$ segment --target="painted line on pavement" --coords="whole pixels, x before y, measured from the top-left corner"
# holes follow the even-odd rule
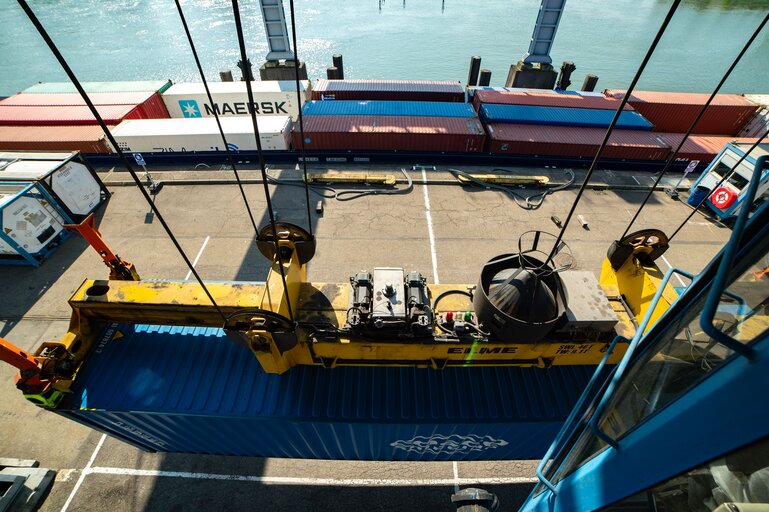
[[[384,487],[443,486],[482,484],[536,484],[537,478],[521,477],[490,477],[473,479],[469,478],[419,479],[388,479],[354,478],[347,479],[337,478],[316,478],[223,474],[157,470],[148,470],[113,467],[91,467],[83,471],[87,474],[125,476],[165,478],[174,478],[221,481],[252,482],[281,485],[325,486],[352,487],[363,487],[367,486]]]
[[[432,262],[433,276],[433,280],[435,284],[439,284],[439,280],[437,266],[437,255],[436,251],[430,202],[428,192],[427,177],[425,169],[422,169],[422,179],[425,208],[425,214],[427,223]]]
[[[673,267],[664,255],[661,255],[661,258],[666,265],[667,265],[669,269],[672,269]],[[683,280],[680,276],[680,275],[676,273],[675,277],[679,282],[684,287],[688,286]]]
[[[90,458],[86,466],[80,475],[74,487],[63,506],[60,512],[66,512],[71,503],[82,484],[86,476],[89,472],[107,436],[106,434],[102,434],[99,441]]]
[[[202,245],[195,259],[192,264],[193,269],[197,264],[205,249],[210,239],[210,236],[207,236]],[[185,278],[185,281],[189,280],[192,274],[192,269],[190,269],[187,274]]]

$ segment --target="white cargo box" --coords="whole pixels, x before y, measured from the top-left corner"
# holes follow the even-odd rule
[[[195,119],[159,119],[125,120],[111,131],[122,151],[154,153],[175,152],[225,151],[215,118],[197,118]],[[291,132],[291,119],[287,116],[258,116],[257,121],[263,150],[289,150]],[[251,116],[223,118],[220,119],[231,151],[257,150]]]
[[[0,181],[29,182],[41,183],[52,197],[74,221],[80,221],[97,208],[108,196],[107,190],[93,169],[77,152],[65,153],[0,152]]]
[[[215,110],[220,117],[249,116],[248,97],[245,82],[209,82],[209,88],[215,104],[210,104],[202,83],[178,83],[173,85],[161,95],[171,118],[180,118],[213,117]],[[310,81],[300,81],[300,102],[297,102],[295,81],[253,81],[252,89],[256,114],[262,116],[290,116],[296,122],[300,107],[310,98]]]
[[[0,263],[25,264],[38,265],[58,244],[65,236],[63,224],[69,222],[64,213],[57,208],[57,204],[46,192],[40,183],[10,182],[0,182]]]

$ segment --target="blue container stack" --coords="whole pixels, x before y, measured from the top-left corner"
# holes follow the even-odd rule
[[[330,101],[307,101],[303,108],[303,115],[371,115],[394,116],[425,117],[447,117],[476,118],[477,114],[469,103],[444,102],[412,101],[391,101],[361,100],[351,101],[338,100]]]
[[[481,120],[486,124],[502,123],[511,124],[526,124],[596,128],[608,128],[615,114],[613,110],[523,105],[483,104],[479,112]],[[652,131],[655,126],[637,112],[629,111],[622,111],[616,125],[617,129],[641,130]]]

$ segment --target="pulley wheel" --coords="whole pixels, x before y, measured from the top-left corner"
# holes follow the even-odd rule
[[[316,238],[303,228],[295,224],[284,222],[276,222],[274,231],[272,223],[268,224],[260,229],[260,233],[256,240],[257,247],[261,254],[271,262],[275,261],[276,241],[287,240],[293,243],[298,260],[300,264],[305,264],[311,260],[315,253],[316,249]],[[280,261],[288,260],[292,255],[286,247],[281,253]]]

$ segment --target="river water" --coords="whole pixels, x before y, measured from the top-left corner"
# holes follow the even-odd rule
[[[503,86],[509,68],[527,51],[539,4],[539,0],[383,0],[296,0],[300,58],[306,62],[311,79],[324,78],[333,53],[343,53],[346,78],[466,80],[470,56],[481,55],[482,67],[492,69],[492,85]],[[173,0],[28,0],[81,80],[96,81],[170,78],[175,81],[199,81]],[[710,91],[769,9],[769,0],[689,0],[682,3],[638,87],[651,90]],[[577,89],[588,72],[599,76],[598,89],[626,87],[667,11],[670,0],[569,0],[551,53],[556,68],[567,58],[577,65],[572,81]],[[0,0],[0,95],[9,95],[39,81],[66,81],[66,77],[15,0]],[[239,77],[237,42],[230,1],[222,0],[184,0],[183,6],[208,77],[217,80],[219,70],[230,69]],[[724,92],[769,92],[769,28],[765,28],[726,84]],[[241,0],[241,9],[250,57],[255,66],[261,64],[268,49],[256,0]]]

